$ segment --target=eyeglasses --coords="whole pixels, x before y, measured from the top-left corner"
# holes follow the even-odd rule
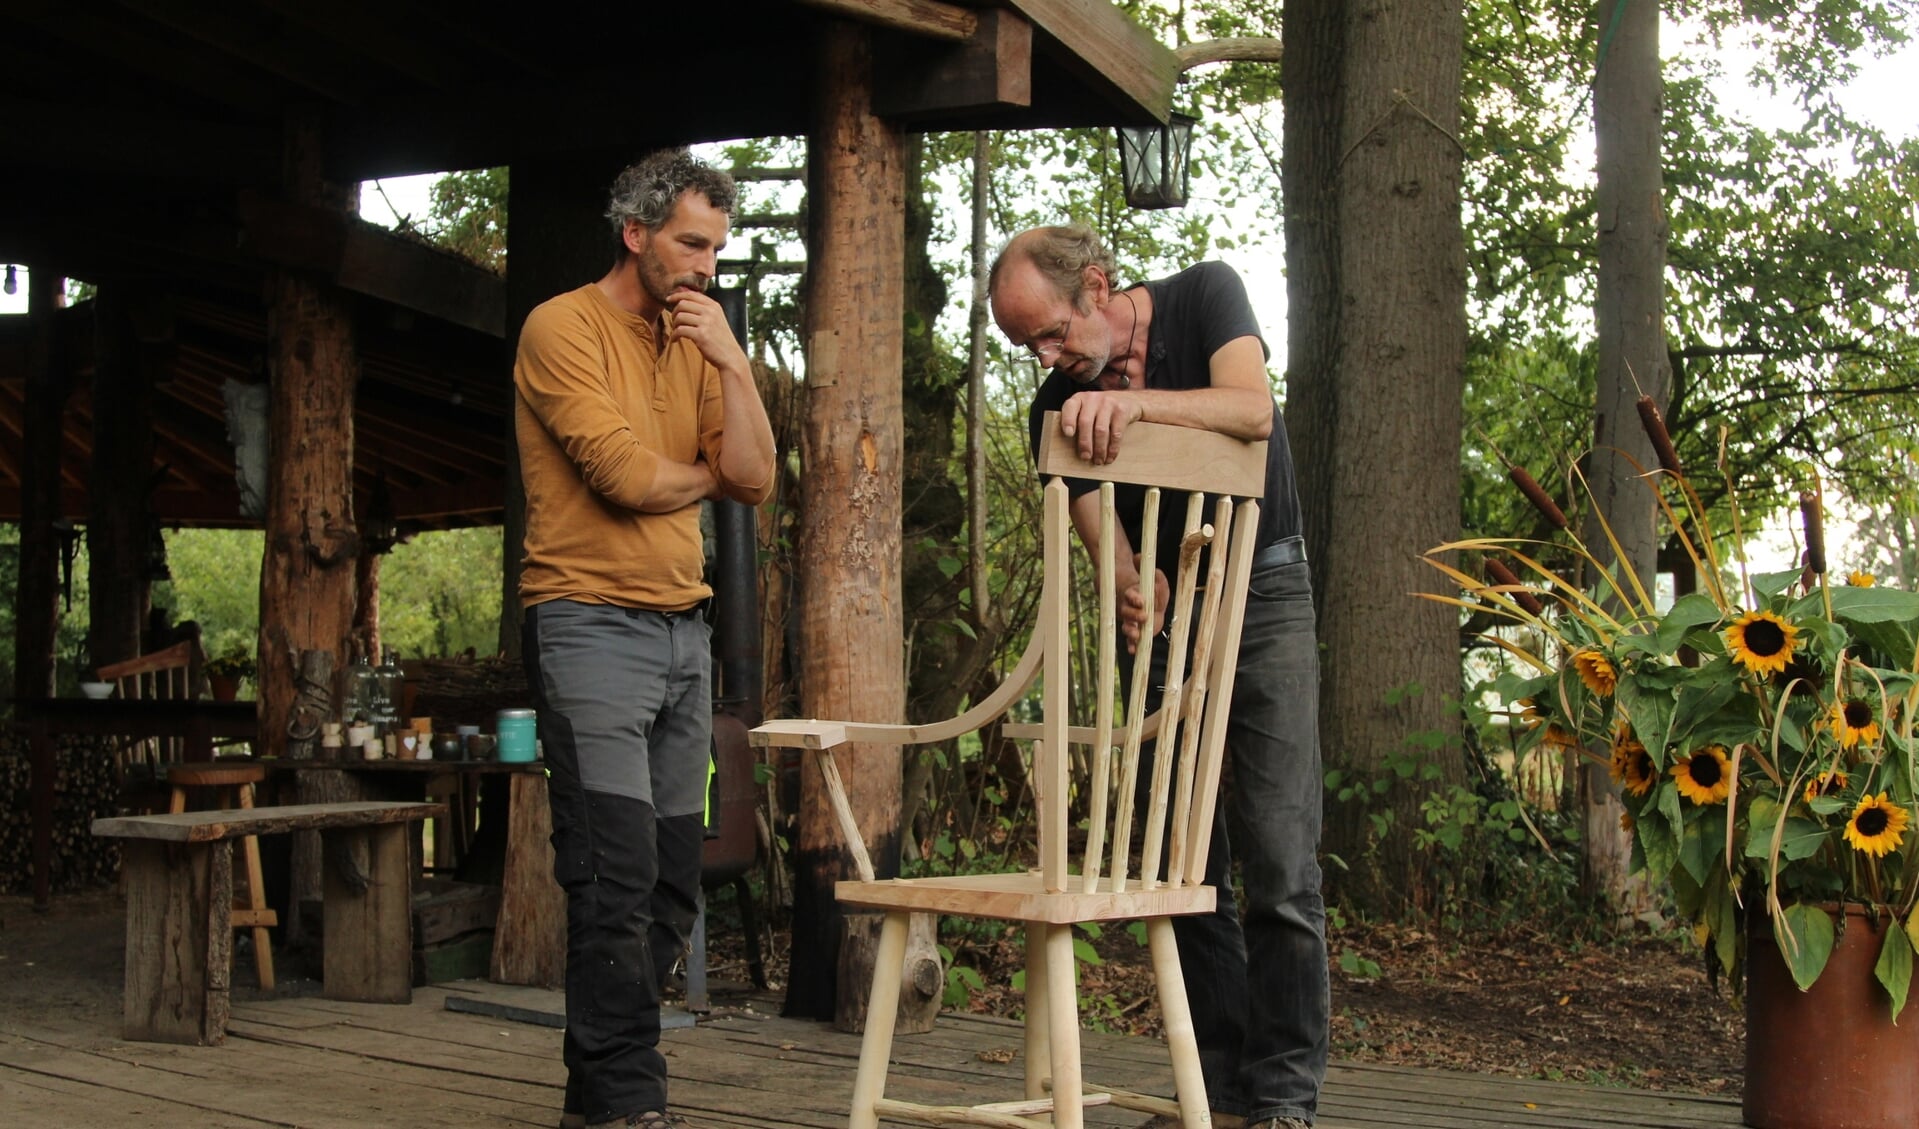
[[[1029,343],[1023,347],[1024,351],[1043,367],[1051,367],[1064,351],[1066,339],[1070,334],[1074,311],[1070,303],[1068,317],[1058,333]]]

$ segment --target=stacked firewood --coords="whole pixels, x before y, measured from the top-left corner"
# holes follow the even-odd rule
[[[122,792],[114,755],[115,738],[68,735],[57,737],[51,881],[55,893],[107,886],[117,880],[120,854],[117,840],[96,840],[89,832],[93,818],[114,814]],[[6,894],[24,894],[31,890],[32,832],[31,774],[28,742],[24,734],[0,734],[0,881]]]

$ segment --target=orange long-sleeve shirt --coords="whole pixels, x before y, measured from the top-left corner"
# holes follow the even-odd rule
[[[526,496],[527,524],[520,594],[526,607],[557,598],[663,611],[683,610],[712,595],[702,576],[704,558],[697,503],[663,514],[638,510],[651,488],[661,459],[720,467],[724,402],[721,376],[690,341],[675,342],[661,353],[648,320],[617,307],[596,285],[589,284],[546,301],[529,315],[521,334],[515,366],[516,432]],[[725,483],[729,496],[760,502],[772,492],[771,473],[763,483]]]

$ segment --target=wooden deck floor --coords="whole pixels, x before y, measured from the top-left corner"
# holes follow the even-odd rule
[[[432,1128],[555,1125],[563,1081],[557,1029],[447,1010],[448,994],[483,997],[497,990],[486,984],[462,983],[416,991],[412,1005],[350,1005],[308,997],[236,1003],[226,1046],[198,1048],[119,1041],[117,1031],[73,1023],[71,1015],[0,1013],[0,1119],[8,1126],[63,1127],[138,1125],[144,1129],[283,1126]],[[1331,1073],[1322,1104],[1322,1129],[1473,1129],[1737,1126],[1736,1101],[1421,1070],[1340,1064]],[[675,1107],[697,1127],[843,1126],[858,1041],[825,1025],[770,1016],[762,1003],[726,1007],[695,1027],[666,1034]],[[1004,1081],[1004,1097],[1018,1096],[1018,1027],[984,1017],[942,1016],[934,1033],[901,1039],[892,1096],[938,1103],[958,1100],[965,1085],[989,1076]],[[1156,1041],[1088,1034],[1089,1080],[1164,1094],[1171,1078]],[[1089,1125],[1135,1125],[1140,1115],[1106,1109],[1089,1111]]]

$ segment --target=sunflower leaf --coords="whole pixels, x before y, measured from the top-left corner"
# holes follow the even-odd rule
[[[1834,616],[1851,623],[1877,622],[1897,622],[1911,624],[1919,621],[1919,593],[1884,587],[1833,586],[1830,591]]]
[[[1756,574],[1750,578],[1751,587],[1756,595],[1763,601],[1769,602],[1779,598],[1786,589],[1800,578],[1801,572],[1797,569],[1787,571]]]
[[[1704,594],[1692,593],[1678,599],[1659,624],[1652,638],[1658,654],[1669,655],[1676,650],[1689,629],[1718,622],[1722,614],[1716,602]]]
[[[1725,969],[1737,968],[1739,935],[1735,912],[1735,903],[1726,874],[1723,869],[1715,873],[1714,879],[1707,887],[1704,914],[1720,966]]]
[[[1680,862],[1685,869],[1702,887],[1707,884],[1715,861],[1723,849],[1725,833],[1725,812],[1723,806],[1713,805],[1699,810],[1698,816],[1689,822],[1680,845]]]
[[[1686,675],[1684,668],[1659,665],[1633,666],[1621,677],[1614,691],[1619,708],[1631,719],[1635,735],[1649,751],[1662,750],[1669,740],[1675,702],[1673,687]]]
[[[1829,959],[1834,939],[1834,927],[1831,917],[1817,906],[1801,902],[1785,908],[1782,914],[1774,920],[1775,940],[1800,990],[1807,990],[1817,979]]]
[[[1656,814],[1648,809],[1635,824],[1637,842],[1643,853],[1645,870],[1656,877],[1673,875],[1677,848],[1671,828],[1666,820],[1652,817]]]
[[[1748,831],[1745,854],[1751,858],[1766,858],[1771,854],[1773,835],[1778,824],[1781,806],[1780,800],[1773,796],[1762,792],[1751,795],[1748,816]]]
[[[1906,1003],[1912,977],[1914,950],[1911,939],[1905,929],[1889,928],[1886,932],[1875,968],[1875,976],[1891,998],[1891,1015],[1895,1025]]]

